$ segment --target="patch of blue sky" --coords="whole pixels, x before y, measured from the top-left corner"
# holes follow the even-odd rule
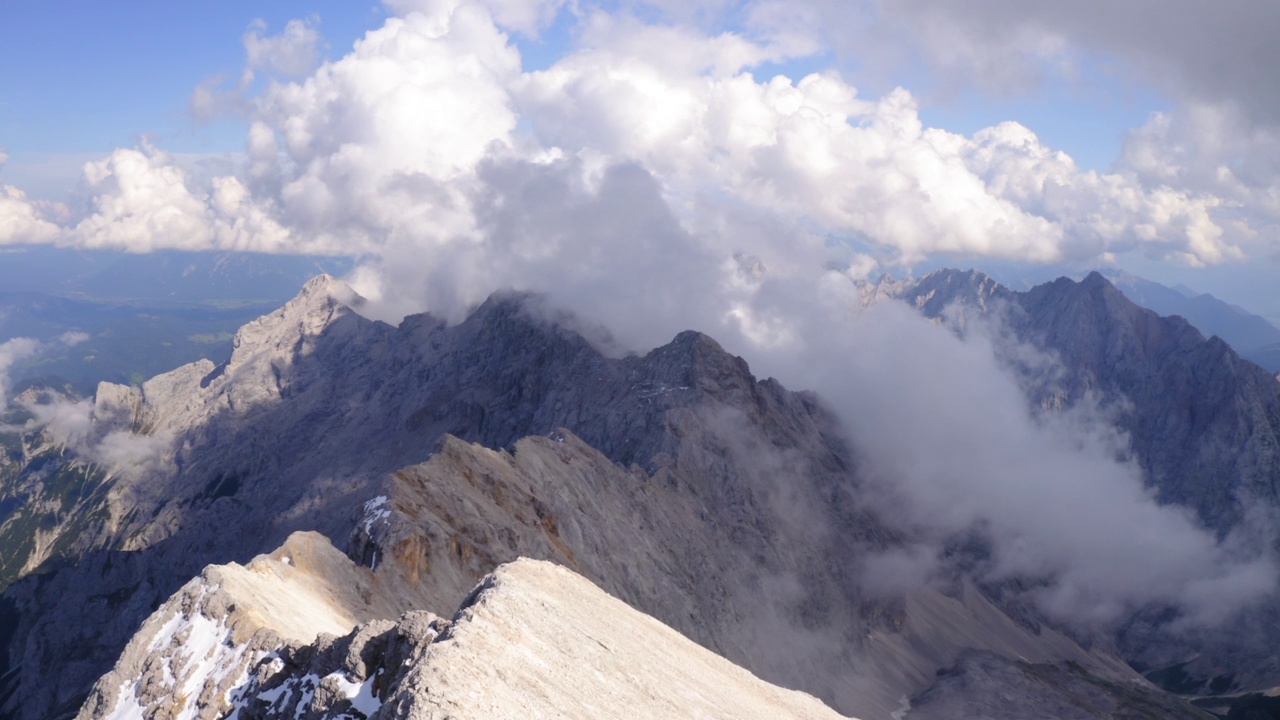
[[[520,53],[523,72],[533,72],[545,70],[570,53],[576,47],[578,20],[569,10],[561,10],[550,26],[542,29],[535,38],[516,32],[509,33],[509,38]]]
[[[355,39],[382,22],[381,11],[369,4],[322,0],[280,0],[268,3],[233,0],[222,2],[177,3],[166,0],[137,0],[126,3],[76,2],[42,3],[6,3],[0,29],[0,145],[8,148],[16,163],[28,154],[106,152],[116,147],[135,145],[143,134],[174,151],[233,150],[243,146],[243,132],[233,134],[216,124],[206,133],[193,128],[186,104],[195,87],[212,74],[237,78],[245,62],[241,38],[255,18],[265,21],[267,34],[279,33],[291,18],[318,18],[326,58],[347,53]]]
[[[1048,75],[1031,91],[1001,95],[969,88],[953,93],[939,91],[928,81],[910,85],[920,100],[920,116],[925,125],[968,135],[1005,121],[1016,121],[1033,131],[1047,147],[1067,153],[1082,170],[1109,171],[1120,155],[1125,134],[1147,122],[1153,112],[1170,110],[1171,100],[1152,89],[1143,86],[1115,71],[1113,65],[1101,60],[1084,58],[1073,76]]]
[[[279,34],[290,20],[311,18],[322,36],[321,59],[335,59],[349,52],[355,40],[383,23],[386,13],[375,3],[353,3],[340,0],[277,0],[267,3],[239,0],[179,3],[168,0],[137,0],[125,3],[82,2],[11,2],[0,13],[0,146],[9,151],[10,163],[0,170],[0,180],[18,185],[34,198],[62,200],[77,180],[84,161],[107,155],[116,148],[136,146],[144,138],[168,152],[209,154],[241,152],[248,128],[242,117],[226,116],[198,125],[187,110],[193,90],[209,76],[222,76],[233,84],[245,65],[242,37],[256,19],[265,22],[264,34]]]

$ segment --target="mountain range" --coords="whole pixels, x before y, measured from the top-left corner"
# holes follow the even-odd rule
[[[840,714],[866,718],[1025,717],[1053,709],[1053,717],[1213,717],[1169,691],[1205,696],[1215,710],[1252,701],[1280,683],[1279,601],[1250,608],[1227,630],[1186,631],[1172,607],[1136,607],[1119,622],[1084,628],[1058,623],[1025,601],[1016,581],[998,583],[964,572],[984,551],[957,549],[948,581],[888,594],[868,584],[858,559],[904,548],[907,533],[871,503],[857,441],[819,396],[753,377],[745,361],[692,330],[643,355],[605,355],[537,296],[495,295],[456,325],[416,314],[395,327],[360,316],[362,300],[339,281],[321,275],[281,308],[239,328],[226,362],[197,361],[132,386],[102,382],[86,401],[36,387],[26,391],[2,438],[7,449],[0,477],[0,717],[174,717],[303,717],[527,716],[531,707],[579,707],[578,715],[681,716],[740,697],[790,716],[826,717],[818,702],[765,683],[806,693]],[[1153,496],[1223,538],[1255,522],[1258,508],[1276,509],[1280,475],[1280,383],[1220,340],[1136,306],[1099,274],[1014,293],[977,272],[941,271],[917,280],[869,287],[867,296],[908,304],[962,334],[965,316],[998,318],[1014,337],[1055,357],[1063,372],[1025,376],[1029,402],[1048,411],[1107,401]],[[699,670],[677,681],[636,635],[651,633],[666,655]],[[484,709],[485,676],[512,682]],[[561,684],[547,682],[546,664],[584,680]],[[603,668],[607,681],[584,676],[583,664]]]
[[[1280,329],[1264,318],[1206,293],[1197,293],[1186,288],[1172,288],[1126,273],[1112,271],[1104,275],[1133,302],[1164,316],[1179,316],[1187,320],[1207,337],[1216,335],[1233,347],[1243,357],[1252,361],[1274,373],[1280,372]]]

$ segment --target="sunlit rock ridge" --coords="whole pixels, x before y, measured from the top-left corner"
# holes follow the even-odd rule
[[[128,646],[114,670],[99,682],[79,718],[168,717],[220,718],[577,717],[838,718],[838,714],[808,695],[771,686],[605,593],[578,575],[551,563],[522,559],[505,564],[483,579],[449,620],[418,609],[395,612],[398,598],[367,569],[354,564],[317,535],[299,533],[274,552],[246,565],[211,566],[153,614]]]

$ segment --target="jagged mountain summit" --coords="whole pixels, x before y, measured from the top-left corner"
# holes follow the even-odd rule
[[[11,628],[0,667],[0,714],[7,718],[69,717],[80,711],[110,713],[125,682],[144,703],[169,685],[129,680],[148,657],[172,658],[184,640],[143,624],[156,608],[222,602],[202,637],[230,634],[236,660],[222,653],[214,695],[252,674],[266,693],[279,686],[237,664],[272,647],[316,648],[297,656],[294,681],[335,671],[326,662],[356,645],[344,639],[359,626],[382,638],[407,614],[459,607],[482,577],[521,556],[553,561],[769,683],[807,692],[843,714],[886,719],[938,682],[939,671],[1025,677],[1025,666],[1071,669],[1112,700],[1082,708],[1083,717],[1105,717],[1114,707],[1173,707],[1164,716],[1202,716],[1153,688],[1101,642],[1086,648],[1048,625],[1010,614],[972,581],[888,599],[861,586],[856,558],[899,545],[901,538],[859,501],[858,459],[820,399],[752,376],[746,364],[700,333],[687,332],[643,356],[608,358],[526,296],[494,296],[457,326],[420,314],[394,327],[362,318],[357,297],[336,280],[321,276],[281,309],[241,328],[228,364],[189,364],[132,389],[103,383],[91,403],[56,410],[81,413],[86,431],[25,437],[3,488],[0,544],[25,558],[0,601],[0,627]],[[206,566],[245,563],[297,540],[296,531],[316,531],[357,565],[360,611],[333,612],[348,628],[246,628],[224,600],[188,593],[192,577],[246,578],[241,571]],[[1044,303],[1078,313],[1077,325],[1104,324],[1120,343],[1134,329],[1105,314],[1078,314],[1081,304]],[[1030,711],[1046,698],[1028,685],[1011,706]],[[938,692],[955,701],[975,686],[953,681]],[[981,283],[973,297],[993,299],[1008,291]],[[433,620],[411,616],[421,645]],[[1190,340],[1169,350],[1170,357],[1201,348]],[[85,698],[115,664],[116,677]],[[25,542],[22,528],[34,526],[40,542]],[[278,558],[255,566],[285,573]],[[278,635],[253,644],[258,629]],[[1070,295],[1063,285],[1045,296]],[[987,662],[964,664],[976,652]]]

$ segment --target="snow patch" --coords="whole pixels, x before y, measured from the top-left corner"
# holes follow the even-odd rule
[[[354,697],[350,697],[353,708],[360,712],[364,713],[367,717],[371,717],[382,705],[382,701],[378,699],[374,692],[374,683],[377,676],[376,674],[365,680],[360,686],[358,692]],[[379,669],[379,674],[383,671]]]
[[[108,715],[104,716],[103,720],[134,720],[145,716],[145,710],[137,701],[134,681],[126,680],[120,684],[116,705]]]
[[[247,646],[233,644],[225,617],[212,619],[197,611],[189,614],[179,611],[162,624],[148,646],[149,653],[164,658],[163,674],[159,681],[165,690],[164,695],[175,701],[174,720],[194,720],[200,710],[200,699],[206,688],[223,686],[227,678],[234,678],[221,695],[223,702],[232,702],[233,691],[248,682],[247,666],[253,661],[262,657],[261,653],[252,653],[257,656],[246,658]],[[121,699],[110,717],[118,719],[144,717],[147,710],[137,703],[135,694],[127,690],[135,682],[128,680],[122,686]],[[217,589],[204,586],[191,600],[191,606],[200,607],[206,595]]]
[[[374,523],[385,520],[390,517],[390,510],[384,507],[388,503],[389,499],[386,495],[380,495],[364,503],[363,509],[363,526],[366,536],[371,534]]]
[[[326,680],[332,679],[338,686],[343,695],[351,704],[354,709],[369,717],[381,707],[382,703],[373,693],[373,687],[375,676],[367,679],[360,683],[354,682],[348,679],[345,673],[338,671],[326,676]]]

